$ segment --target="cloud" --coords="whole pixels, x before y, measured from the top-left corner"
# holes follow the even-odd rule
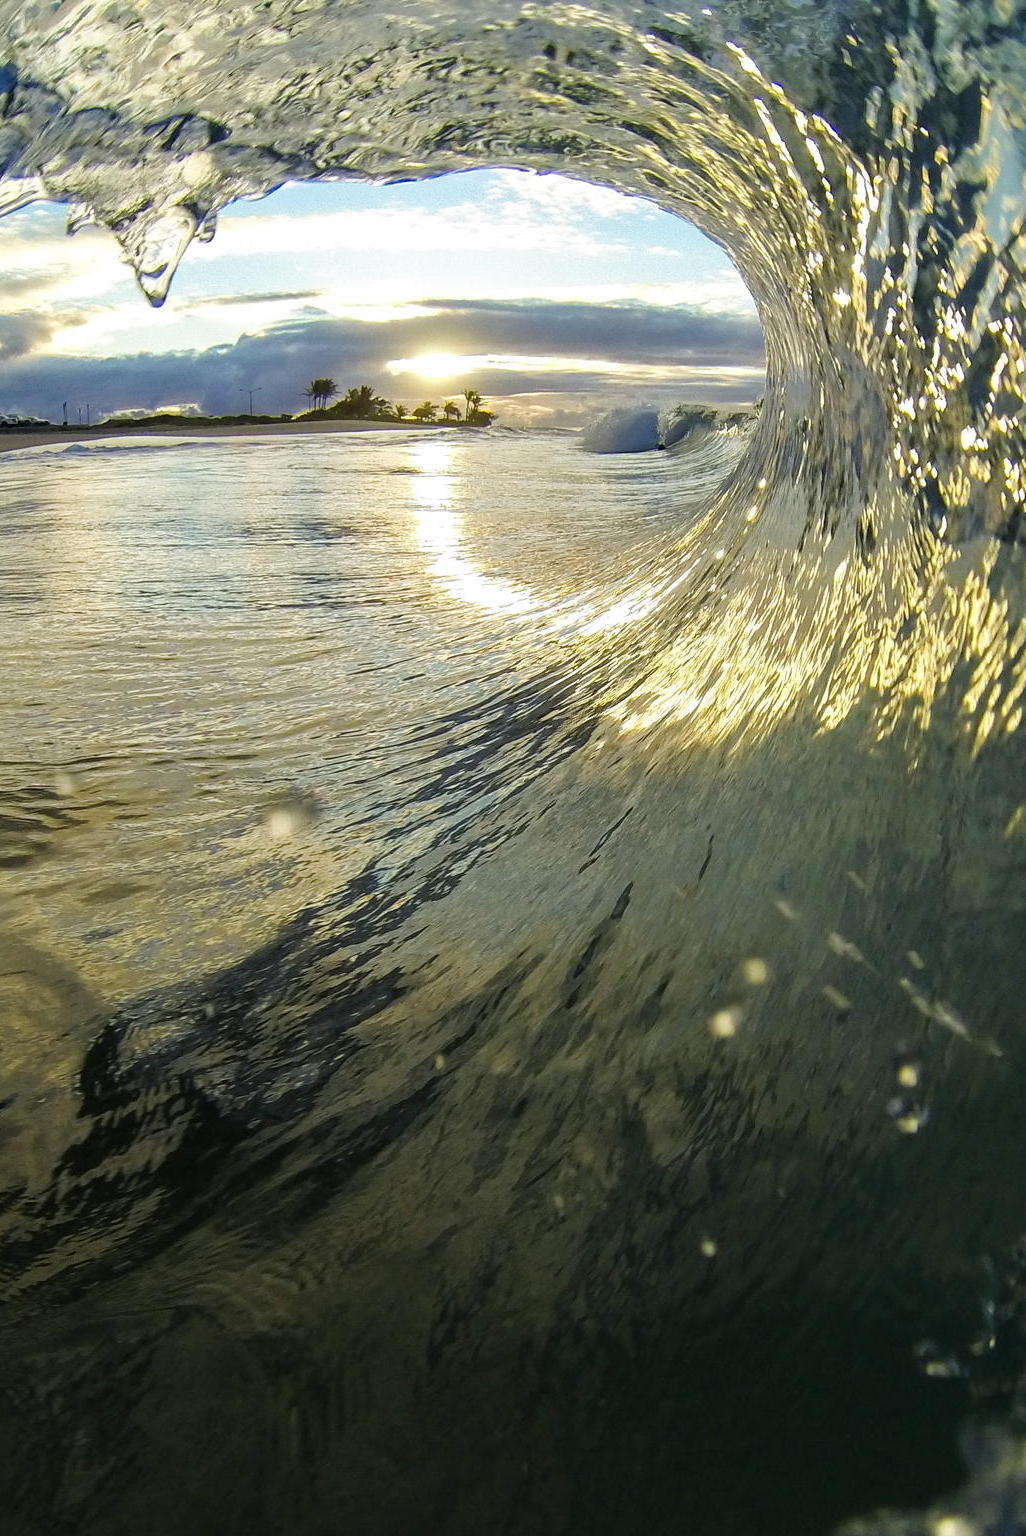
[[[92,297],[118,290],[127,295],[134,280],[111,233],[89,226],[70,238],[56,226],[55,210],[48,206],[7,217],[0,225],[0,298],[58,292],[75,298]]]
[[[293,321],[330,317],[337,321],[391,326],[418,318],[431,322],[420,335],[393,328],[389,351],[344,346],[339,370],[351,355],[379,374],[388,360],[424,349],[534,356],[571,345],[560,336],[557,349],[526,333],[525,313],[545,302],[564,308],[547,310],[548,318],[567,327],[590,324],[600,306],[611,315],[611,326],[633,304],[643,306],[652,327],[658,310],[748,318],[755,327],[752,299],[726,258],[685,225],[648,202],[567,177],[498,170],[436,179],[414,186],[293,188],[262,204],[242,203],[225,211],[214,243],[191,250],[168,305],[156,312],[143,307],[115,240],[108,232],[86,227],[69,241],[63,231],[66,209],[38,204],[0,221],[0,309],[49,312],[56,324],[41,350],[104,359],[131,352],[186,354],[234,344]],[[608,348],[573,344],[573,356],[620,357],[612,332]],[[496,335],[481,336],[475,323],[487,301],[495,305],[487,317]],[[428,334],[447,319],[453,338]]]
[[[652,205],[588,183],[514,172],[494,174],[486,195],[453,199],[442,207],[388,206],[288,214],[252,214],[222,219],[214,242],[192,250],[188,263],[199,265],[260,253],[261,257],[321,253],[453,254],[455,259],[471,254],[507,252],[584,256],[638,253],[638,223],[656,215]]]
[[[25,356],[47,343],[56,329],[55,323],[51,318],[25,311],[0,316],[0,361],[7,362]]]
[[[312,314],[276,323],[227,343],[203,349],[97,358],[32,352],[48,340],[56,322],[17,314],[0,323],[0,355],[10,359],[0,390],[0,410],[54,416],[63,400],[91,404],[93,415],[135,409],[159,409],[170,401],[195,400],[206,413],[240,411],[243,391],[255,389],[261,410],[274,414],[302,409],[304,385],[315,375],[331,376],[343,388],[362,381],[403,400],[448,393],[470,385],[487,395],[621,390],[664,383],[669,389],[694,380],[697,370],[717,379],[759,379],[763,360],[761,331],[755,318],[671,306],[426,300],[410,312],[375,321]],[[466,354],[479,359],[463,377],[440,380],[388,374],[388,362],[434,352]]]
[[[208,296],[188,299],[183,307],[191,310],[211,307],[277,304],[321,299],[323,295],[321,289],[305,289],[290,291],[241,292],[232,294]]]
[[[760,366],[763,359],[762,330],[755,316],[724,315],[693,307],[634,304],[600,305],[586,303],[479,300],[467,301],[440,301],[434,313],[409,322],[403,333],[407,344],[401,356],[435,352],[539,355],[596,358],[671,366],[699,357],[714,356],[718,362]]]
[[[16,270],[0,271],[0,300],[22,304],[60,287],[67,280],[69,268],[64,267],[56,267],[46,271],[20,271]]]
[[[612,188],[558,174],[533,173],[520,170],[507,169],[490,172],[487,202],[503,206],[528,208],[549,222],[554,219],[571,221],[585,218],[612,221],[628,218],[635,222],[659,220],[661,212],[650,200],[626,195]]]

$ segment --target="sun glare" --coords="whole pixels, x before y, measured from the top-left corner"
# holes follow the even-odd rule
[[[413,372],[424,378],[439,379],[457,376],[466,370],[470,359],[456,354],[437,352],[422,355],[408,360],[404,359],[399,361],[406,366],[401,370]]]

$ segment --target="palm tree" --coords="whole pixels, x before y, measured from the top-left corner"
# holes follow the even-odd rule
[[[430,400],[424,402],[413,410],[411,414],[414,418],[423,422],[433,421],[435,419],[437,408]]]
[[[327,377],[319,377],[312,380],[303,393],[309,399],[314,410],[325,408],[329,400],[338,394],[338,389],[334,380]]]
[[[463,392],[463,397],[466,403],[465,420],[468,422],[472,421],[474,416],[482,404],[482,396],[477,392],[471,389],[468,389]]]
[[[451,400],[446,400],[443,405],[442,410],[445,420],[459,419],[459,409],[455,401]]]
[[[394,416],[397,421],[401,421],[405,418],[406,411],[405,407],[402,403],[396,402],[393,407]]]
[[[371,386],[365,384],[349,389],[344,399],[340,404],[340,413],[360,419],[365,419],[379,415],[388,408],[388,401],[381,397],[375,395]]]

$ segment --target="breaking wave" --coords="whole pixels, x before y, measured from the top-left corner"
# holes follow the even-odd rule
[[[543,675],[505,680],[486,709],[450,712],[420,821],[407,815],[373,858],[232,969],[97,1012],[66,1110],[16,1086],[6,1098],[2,1271],[10,1301],[2,1453],[20,1530],[158,1531],[815,1531],[876,1505],[949,1500],[950,1531],[996,1531],[1023,1473],[1017,1446],[1025,1161],[1021,1154],[1026,626],[1022,609],[1025,154],[1023,8],[1012,0],[714,1],[693,15],[637,0],[561,5],[384,0],[243,6],[4,1],[0,155],[6,211],[45,195],[114,230],[150,299],[160,303],[190,240],[211,238],[220,206],[294,177],[407,177],[491,165],[557,170],[656,199],[725,245],[757,301],[767,340],[767,393],[757,430],[686,536],[663,540],[572,615],[517,608],[561,640]],[[35,974],[53,1021],[90,1014],[73,976],[11,944],[10,974]],[[958,1497],[957,1424],[975,1413],[1006,1427],[965,1442],[978,1479]],[[941,1530],[934,1515],[862,1529]],[[457,580],[460,553],[438,545],[437,562]]]
[[[658,410],[651,408],[631,408],[625,407],[603,413],[583,429],[581,436],[582,444],[587,451],[602,453],[630,453],[654,451],[660,446],[660,423]]]

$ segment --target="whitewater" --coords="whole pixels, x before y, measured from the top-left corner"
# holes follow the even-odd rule
[[[754,434],[630,456],[502,431],[329,442],[116,443],[34,450],[5,458],[0,622],[5,670],[0,786],[2,1481],[5,1533],[298,1533],[870,1533],[994,1536],[1024,1525],[1024,1062],[1023,449],[1026,12],[1018,0],[720,0],[686,11],[653,3],[447,5],[430,0],[269,0],[261,5],[2,2],[0,208],[53,197],[116,234],[150,302],[161,303],[192,238],[215,238],[218,208],[293,178],[413,178],[491,164],[561,172],[646,196],[697,224],[728,250],[757,301],[767,344],[767,397]]]

